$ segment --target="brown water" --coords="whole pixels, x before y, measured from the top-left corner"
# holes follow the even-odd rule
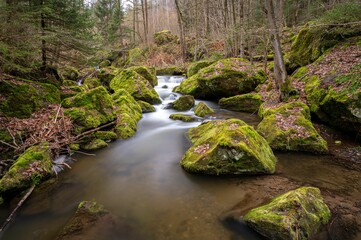
[[[254,207],[272,197],[273,192],[267,195],[264,182],[272,186],[273,176],[240,178],[212,177],[187,174],[179,165],[180,159],[189,146],[186,136],[188,128],[197,126],[201,122],[185,123],[168,119],[173,110],[164,110],[157,105],[157,112],[146,114],[138,125],[138,133],[129,140],[113,142],[108,148],[96,152],[96,156],[77,155],[73,157],[78,161],[69,170],[60,174],[59,178],[47,187],[40,187],[30,198],[21,210],[15,220],[3,235],[1,239],[53,239],[72,215],[80,201],[93,200],[102,204],[113,214],[127,221],[139,239],[240,239],[262,239],[245,225],[225,220],[224,216],[234,209],[248,209]],[[288,179],[302,185],[311,185],[348,195],[356,201],[361,201],[361,177],[359,172],[347,170],[334,164],[330,157],[304,154],[293,154],[283,153],[277,155],[279,161],[277,169],[277,179]],[[255,126],[259,120],[255,115],[229,112],[217,109],[217,113],[211,117],[216,118],[237,117]],[[169,84],[169,89],[156,88],[165,100],[173,87],[180,79],[161,78],[159,86]],[[0,210],[1,220],[8,214],[8,208],[4,207]],[[123,239],[121,235],[110,234],[105,239]],[[206,102],[216,108],[217,104]],[[93,239],[103,239],[95,235]]]

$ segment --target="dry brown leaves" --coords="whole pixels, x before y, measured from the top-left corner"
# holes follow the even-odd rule
[[[305,138],[309,137],[309,134],[304,127],[296,124],[296,121],[299,116],[297,113],[287,116],[277,113],[275,115],[276,123],[277,127],[278,127],[283,131],[292,131],[290,137]]]
[[[199,146],[194,149],[194,153],[200,154],[204,154],[206,152],[210,149],[210,145],[208,144],[204,144]]]
[[[49,142],[50,149],[56,154],[58,154],[61,148],[71,143],[72,139],[71,131],[73,126],[70,118],[65,116],[63,108],[59,105],[52,105],[42,109],[37,112],[33,113],[31,117],[27,119],[7,118],[0,118],[0,128],[7,130],[13,138],[13,142],[12,144],[16,151],[16,153],[21,153],[31,146],[38,144],[45,141]]]
[[[229,126],[229,130],[235,130],[239,128],[239,125],[235,123],[234,123]]]

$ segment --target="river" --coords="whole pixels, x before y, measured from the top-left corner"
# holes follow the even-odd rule
[[[287,189],[288,183],[292,183],[290,187],[301,185],[310,185],[345,194],[355,201],[361,201],[361,177],[359,172],[349,170],[332,163],[331,157],[297,153],[277,153],[278,165],[275,177],[268,176],[246,177],[216,177],[188,174],[179,165],[180,159],[189,146],[186,133],[189,128],[199,125],[204,119],[191,123],[170,120],[168,116],[176,111],[162,107],[179,95],[170,92],[183,79],[179,77],[159,77],[159,83],[156,89],[163,100],[163,105],[156,106],[156,112],[144,114],[138,125],[138,130],[135,136],[130,139],[111,143],[108,148],[96,151],[95,156],[77,155],[73,156],[76,160],[71,169],[63,172],[50,184],[39,186],[19,212],[14,221],[1,238],[5,240],[18,239],[54,239],[67,221],[74,213],[79,202],[83,200],[93,200],[104,205],[112,214],[125,220],[130,227],[128,230],[136,232],[137,239],[208,239],[224,239],[253,240],[262,239],[245,225],[228,219],[229,215],[240,214],[244,211],[268,200],[270,196]],[[258,125],[259,119],[256,115],[220,110],[217,104],[210,102],[205,102],[217,111],[207,119],[237,117],[254,126]],[[124,239],[121,235],[109,233],[106,237],[94,236],[94,239]],[[1,220],[9,213],[9,206],[2,206],[0,213]],[[279,185],[273,192],[272,182]]]

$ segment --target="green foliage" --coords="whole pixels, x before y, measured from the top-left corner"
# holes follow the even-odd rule
[[[334,6],[331,10],[325,13],[319,20],[320,22],[328,24],[332,23],[336,24],[345,23],[356,22],[361,20],[361,3],[359,2],[354,1],[354,2],[338,4]]]

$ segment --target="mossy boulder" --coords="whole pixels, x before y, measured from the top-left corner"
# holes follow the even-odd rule
[[[310,23],[303,28],[293,40],[289,57],[288,67],[291,72],[297,68],[301,66],[305,66],[315,61],[323,54],[329,49],[337,44],[346,40],[352,37],[361,35],[361,28],[357,25],[348,25],[347,29],[344,26],[336,24],[333,25],[323,24],[320,26],[316,26],[312,23]]]
[[[142,49],[141,49],[137,47],[129,50],[128,55],[126,61],[126,65],[130,66],[135,65],[140,62],[143,58],[143,53]],[[121,58],[117,59],[120,60],[121,60]]]
[[[175,120],[179,120],[185,122],[194,122],[196,119],[193,117],[189,115],[183,114],[171,114],[169,117],[170,119]]]
[[[78,83],[76,81],[70,80],[64,80],[62,84],[64,86],[69,87],[74,86],[78,86]]]
[[[154,106],[146,102],[142,101],[137,101],[137,102],[141,108],[142,109],[142,113],[146,113],[155,112],[156,110]]]
[[[139,104],[135,100],[128,92],[123,89],[120,89],[113,94],[112,97],[114,104],[115,108],[115,112],[117,116],[117,123],[115,128],[115,132],[119,139],[126,139],[132,136],[136,133],[138,121],[142,118],[142,110]]]
[[[84,145],[81,145],[81,148],[85,150],[95,150],[107,147],[108,145],[104,140],[100,139],[95,139],[93,140],[88,143]]]
[[[203,69],[204,68],[209,66],[215,62],[213,61],[197,61],[199,62],[195,62],[189,65],[187,69],[187,77],[190,77],[194,75],[199,72],[199,70]]]
[[[166,66],[168,67],[157,68],[156,71],[156,75],[159,76],[169,76],[174,75],[178,76],[185,75],[186,73],[186,69],[182,67],[176,66]]]
[[[258,114],[261,118],[278,113],[284,115],[289,116],[296,112],[303,115],[307,120],[311,120],[311,115],[309,107],[304,103],[303,102],[295,101],[297,102],[285,103],[281,103],[274,105],[270,104],[272,105],[266,103],[261,105],[259,109]]]
[[[156,32],[154,35],[154,39],[155,43],[156,44],[160,46],[161,45],[169,44],[170,43],[174,43],[178,41],[178,37],[177,36],[172,34],[171,31],[167,30],[163,30],[163,31]]]
[[[36,185],[46,178],[52,175],[52,157],[48,142],[45,142],[38,145],[33,146],[29,148],[21,155],[18,158],[11,167],[5,174],[0,181],[0,193],[6,193],[20,191],[25,189],[33,185]]]
[[[60,76],[63,80],[71,80],[75,81],[79,78],[80,74],[78,70],[76,68],[69,66],[65,66],[58,69],[58,72]]]
[[[117,68],[111,66],[109,67],[101,68],[98,73],[97,76],[100,81],[104,87],[105,86],[108,89],[110,89],[109,84],[110,86],[110,82],[121,70]]]
[[[221,108],[231,110],[233,111],[248,112],[252,113],[257,112],[262,103],[262,98],[260,94],[252,93],[248,93],[250,94],[245,94],[234,96],[228,98],[224,98],[220,99],[219,104]]]
[[[189,95],[186,95],[179,97],[177,100],[172,103],[173,110],[174,109],[179,111],[183,111],[190,110],[195,104],[195,100],[193,96]]]
[[[65,115],[69,116],[73,121],[75,125],[75,133],[79,134],[80,133],[89,129],[95,128],[99,126],[115,120],[116,116],[113,112],[113,103],[111,97],[105,88],[101,86],[94,89],[92,89],[87,92],[80,93],[70,98],[63,99],[62,106],[67,109],[65,111]]]
[[[100,139],[104,141],[110,141],[115,140],[117,139],[117,135],[114,132],[110,131],[98,131],[94,133],[94,137],[98,139]]]
[[[263,206],[250,210],[244,217],[244,219],[248,225],[262,235],[268,238],[277,240],[292,239],[298,239],[303,240],[310,239],[317,233],[321,226],[327,224],[331,218],[331,213],[327,205],[323,201],[323,199],[319,189],[312,187],[302,187],[277,197],[271,200],[271,202]]]
[[[110,88],[116,91],[120,89],[126,90],[130,95],[134,97],[134,99],[143,101],[147,102],[151,104],[157,104],[162,103],[157,93],[149,82],[142,76],[136,72],[132,70],[124,70],[117,75],[111,80],[110,84]]]
[[[107,60],[103,60],[103,61],[99,63],[99,67],[102,68],[103,68],[107,67],[111,65],[111,61],[106,59]]]
[[[14,117],[21,118],[26,118],[30,117],[32,113],[50,104],[55,104],[60,103],[60,90],[52,84],[43,83],[39,83],[20,79],[16,79],[12,77],[8,76],[8,78],[0,79],[0,116]]]
[[[61,100],[64,100],[65,98],[69,98],[74,96],[81,92],[84,92],[85,90],[85,88],[81,86],[75,85],[77,86],[62,86],[61,88],[61,92],[60,96]]]
[[[181,161],[181,164],[186,171],[197,173],[201,173],[215,175],[225,174],[229,175],[258,174],[269,174],[275,172],[276,158],[265,139],[256,132],[253,128],[242,121],[237,119],[229,119],[227,120],[217,120],[204,123],[197,127],[189,130],[188,134],[192,143],[192,147],[186,152]]]
[[[194,112],[196,116],[203,117],[208,114],[214,113],[214,110],[204,103],[202,102],[201,102],[195,107]]]
[[[183,94],[192,95],[197,98],[210,99],[219,99],[223,97],[228,97],[248,93],[254,90],[258,85],[266,80],[266,73],[261,69],[256,67],[247,60],[236,58],[227,59],[221,60],[207,67],[202,69],[196,74],[182,82],[178,90]]]
[[[158,80],[155,74],[154,75],[154,71],[152,71],[146,67],[142,66],[134,66],[127,69],[127,70],[131,71],[135,71],[136,72],[142,76],[154,87],[154,86],[158,85]]]
[[[327,143],[319,134],[310,120],[308,107],[304,104],[295,102],[296,103],[288,103],[265,111],[263,115],[263,119],[257,127],[257,131],[265,138],[273,150],[294,151],[301,151],[317,153],[327,153],[328,151]],[[304,116],[303,112],[307,113]]]
[[[90,89],[98,87],[102,85],[99,79],[94,77],[89,77],[85,79],[83,85],[88,87],[88,89]]]

